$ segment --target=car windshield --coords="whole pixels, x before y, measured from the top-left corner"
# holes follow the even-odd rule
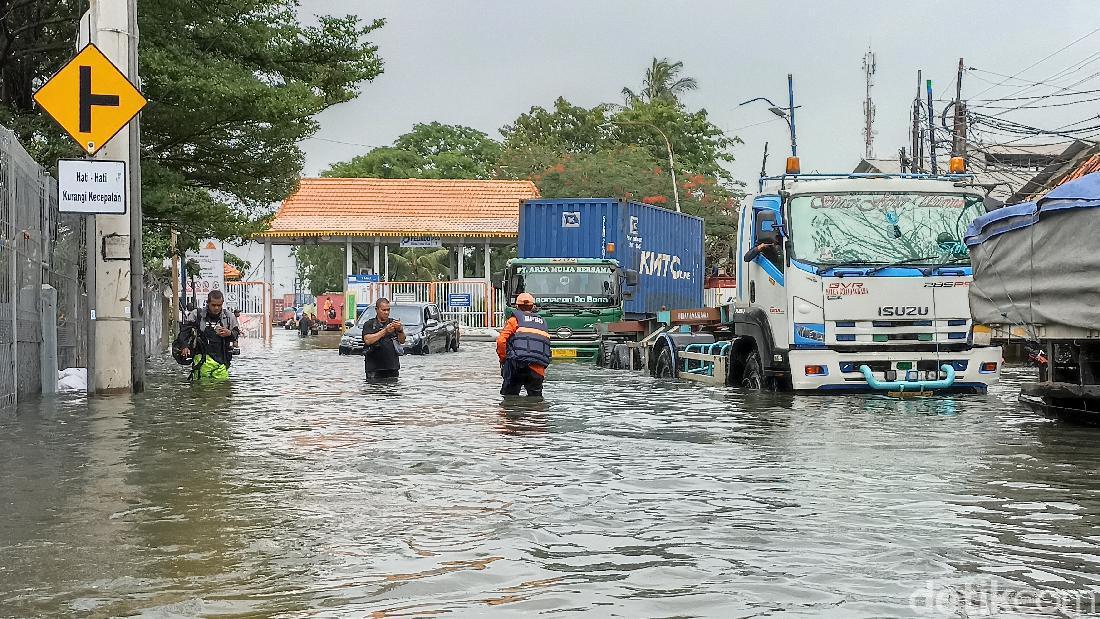
[[[419,325],[422,321],[423,307],[419,306],[415,306],[392,304],[391,309],[390,317],[399,321],[406,325]],[[373,319],[377,313],[373,304],[364,311],[357,322],[356,326],[360,328],[369,320]]]
[[[972,220],[984,213],[983,201],[979,196],[958,194],[896,193],[848,193],[844,194],[818,194],[795,196],[790,203],[790,227],[795,259],[821,265],[858,264],[937,264],[968,261],[968,251],[962,240],[966,230]]]
[[[617,277],[612,268],[606,265],[518,265],[516,269],[517,282],[514,293],[526,292],[532,294],[540,305],[559,303],[594,305],[610,305],[614,303],[617,286]]]

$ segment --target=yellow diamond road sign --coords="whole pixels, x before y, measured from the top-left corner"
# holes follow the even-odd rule
[[[34,94],[35,101],[89,154],[95,154],[131,120],[148,101],[117,67],[93,44],[88,44]]]

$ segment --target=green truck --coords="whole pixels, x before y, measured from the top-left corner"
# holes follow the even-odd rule
[[[505,287],[511,313],[517,294],[528,292],[535,297],[538,314],[546,320],[551,337],[553,359],[593,360],[599,350],[601,338],[598,327],[599,323],[616,323],[623,319],[623,304],[631,295],[631,285],[635,277],[623,269],[616,260],[584,258],[569,259],[519,258],[507,262]]]

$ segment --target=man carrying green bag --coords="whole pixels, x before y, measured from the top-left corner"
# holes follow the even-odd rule
[[[224,297],[221,291],[213,290],[208,294],[206,308],[189,311],[180,325],[180,331],[173,346],[173,353],[178,364],[191,366],[189,380],[208,383],[226,381],[229,377],[229,369],[240,330],[234,315],[224,309]]]

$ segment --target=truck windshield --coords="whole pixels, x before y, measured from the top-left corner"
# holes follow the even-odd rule
[[[914,193],[847,193],[800,195],[792,198],[790,204],[790,225],[795,259],[819,265],[870,264],[887,265],[897,263],[920,265],[967,262],[969,254],[962,240],[970,221],[985,212],[982,199],[975,195]]]
[[[565,304],[570,305],[601,306],[610,306],[616,302],[617,278],[612,267],[603,265],[521,265],[516,267],[517,284],[513,294],[524,292],[532,294],[539,305]]]

